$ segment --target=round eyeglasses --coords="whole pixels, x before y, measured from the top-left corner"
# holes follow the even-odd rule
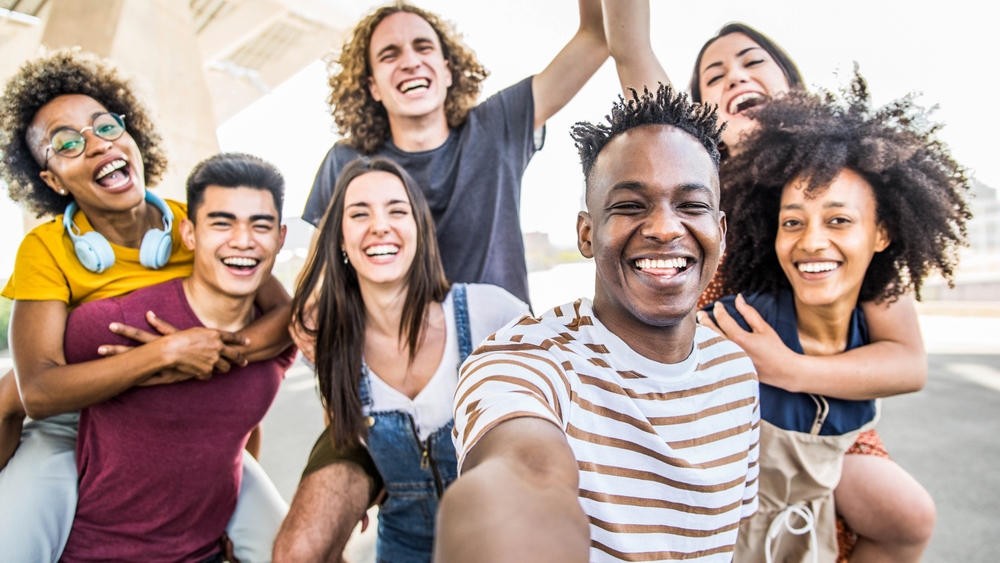
[[[119,139],[125,132],[124,114],[117,114],[106,112],[94,115],[91,125],[78,131],[68,127],[63,127],[56,130],[50,138],[50,144],[45,147],[45,160],[46,170],[50,149],[55,153],[68,158],[73,158],[82,154],[86,147],[86,138],[83,133],[90,129],[96,136],[107,141],[113,141]]]

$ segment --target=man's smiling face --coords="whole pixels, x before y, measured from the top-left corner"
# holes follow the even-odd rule
[[[368,87],[373,100],[382,103],[391,120],[395,118],[419,118],[435,112],[443,113],[448,90],[452,83],[451,70],[437,35],[429,23],[417,14],[406,12],[398,12],[387,17],[377,25],[372,34],[369,49],[371,76]]]
[[[612,139],[600,153],[588,178],[587,201],[588,212],[581,212],[578,221],[578,246],[585,257],[594,257],[597,271],[594,305],[603,322],[608,325],[620,323],[658,327],[671,326],[693,315],[699,297],[716,272],[725,236],[725,219],[719,208],[718,173],[706,149],[691,135],[671,126],[651,125],[631,129]]]
[[[196,211],[196,222],[186,219],[181,224],[181,237],[187,247],[194,251],[195,262],[192,277],[215,290],[218,294],[233,297],[253,296],[269,275],[285,237],[285,227],[280,224],[279,215],[273,196],[268,190],[244,187],[228,188],[211,185],[206,188]]]

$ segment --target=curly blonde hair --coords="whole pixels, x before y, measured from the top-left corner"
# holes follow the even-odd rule
[[[126,115],[128,132],[135,142],[143,159],[145,185],[154,186],[167,168],[167,159],[160,145],[161,139],[153,123],[153,112],[135,94],[133,85],[110,61],[78,49],[67,48],[51,51],[22,65],[16,74],[8,80],[0,102],[0,182],[7,184],[8,197],[38,216],[61,213],[73,199],[71,195],[60,196],[39,177],[42,168],[33,155],[26,136],[27,131],[37,112],[52,100],[63,95],[80,94],[92,97],[111,112]]]
[[[347,144],[365,154],[373,154],[391,135],[387,113],[382,104],[371,97],[368,86],[371,70],[369,55],[370,42],[374,30],[386,17],[399,12],[413,13],[424,19],[434,30],[441,44],[443,57],[449,62],[452,75],[452,85],[448,90],[445,102],[445,112],[449,127],[457,127],[464,123],[469,110],[475,105],[481,91],[481,84],[489,74],[457,32],[453,24],[432,13],[402,1],[397,2],[377,9],[359,22],[339,53],[329,56],[327,60],[331,92],[327,100],[337,128]]]

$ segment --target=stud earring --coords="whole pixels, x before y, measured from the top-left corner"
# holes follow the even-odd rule
[[[342,248],[343,263],[346,264],[350,263],[349,262],[347,254],[345,249]]]
[[[65,196],[67,192],[65,191],[67,190],[61,190],[60,189],[59,194]]]

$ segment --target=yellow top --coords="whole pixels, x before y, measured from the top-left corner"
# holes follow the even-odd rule
[[[139,263],[139,249],[124,247],[111,243],[116,259],[112,266],[99,274],[86,270],[76,256],[73,243],[63,227],[62,215],[33,229],[23,240],[17,252],[14,271],[2,293],[3,297],[19,300],[42,301],[54,300],[65,302],[70,309],[90,301],[123,295],[140,288],[164,282],[176,278],[189,276],[192,271],[193,253],[184,246],[179,234],[180,221],[187,217],[187,205],[167,199],[174,216],[171,235],[173,248],[167,264],[159,269],[148,269]],[[82,233],[94,230],[85,215],[78,211],[73,220]]]

